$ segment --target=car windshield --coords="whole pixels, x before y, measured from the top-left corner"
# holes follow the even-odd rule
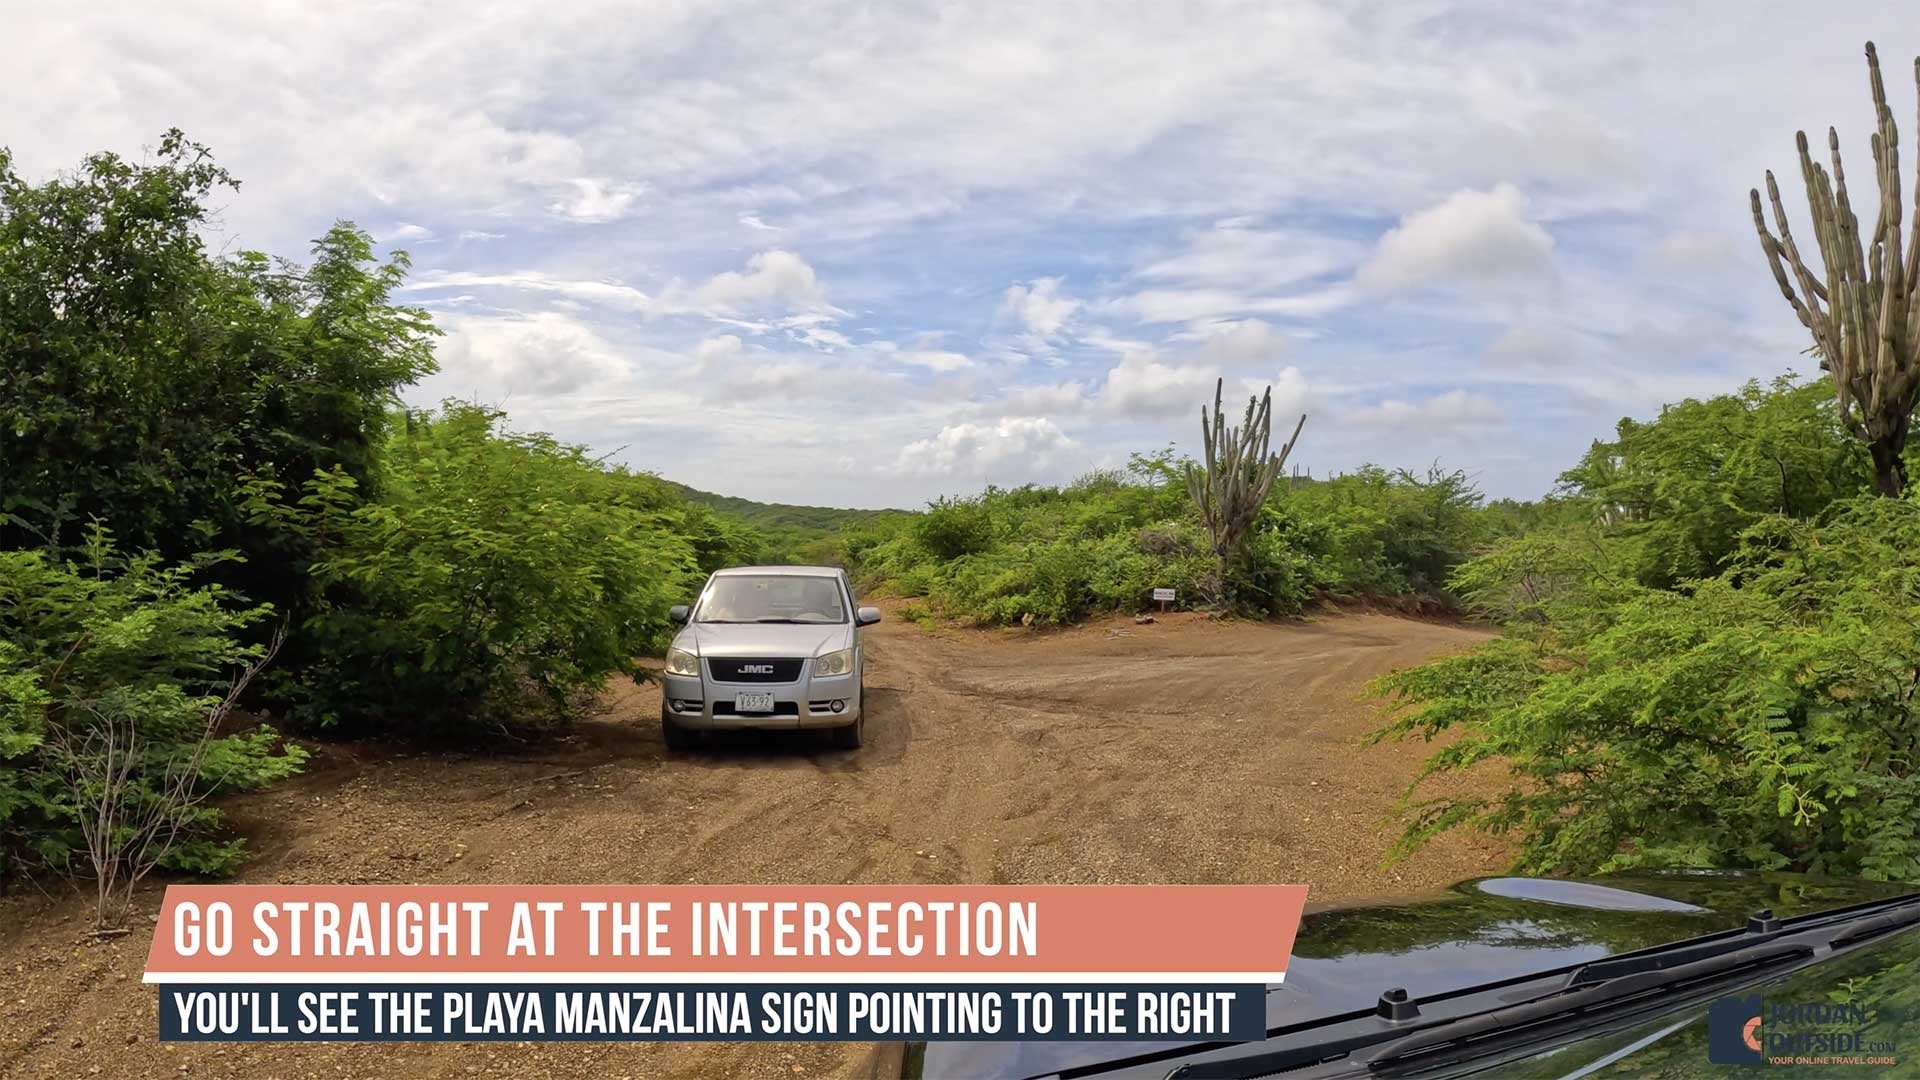
[[[704,623],[844,623],[847,619],[842,593],[836,580],[827,576],[766,574],[762,575],[731,575],[715,578],[700,603],[695,619]]]

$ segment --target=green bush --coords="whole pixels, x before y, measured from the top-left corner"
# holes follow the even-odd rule
[[[1497,799],[1447,798],[1421,804],[1403,841],[1403,849],[1456,824],[1520,834],[1520,867],[1533,872],[1580,873],[1637,866],[1746,866],[1920,881],[1920,721],[1913,697],[1920,672],[1920,503],[1864,496],[1837,504],[1820,520],[1765,516],[1742,532],[1721,573],[1666,591],[1608,572],[1589,542],[1563,536],[1463,572],[1467,587],[1511,598],[1516,574],[1542,581],[1513,633],[1476,651],[1389,676],[1380,685],[1406,706],[1389,733],[1427,737],[1455,729],[1461,737],[1431,759],[1427,771],[1460,769],[1498,757],[1517,781]]]
[[[1135,456],[1128,472],[1094,472],[1065,487],[990,488],[975,497],[938,500],[922,514],[865,523],[839,536],[836,557],[869,581],[902,595],[924,597],[943,615],[985,624],[1062,624],[1102,611],[1130,612],[1147,608],[1154,587],[1173,587],[1189,603],[1223,595],[1234,610],[1256,614],[1292,615],[1320,595],[1351,597],[1406,593],[1441,596],[1446,575],[1491,529],[1482,522],[1478,494],[1463,474],[1435,471],[1425,477],[1371,468],[1330,481],[1307,480],[1277,485],[1251,535],[1247,552],[1230,567],[1220,567],[1186,492],[1179,461],[1169,452]]]
[[[1302,561],[1299,572],[1307,588],[1341,597],[1411,594],[1445,596],[1448,574],[1483,542],[1489,532],[1476,490],[1464,472],[1432,469],[1424,476],[1369,466],[1334,479],[1299,483],[1269,502],[1261,527],[1279,534]]]
[[[1619,548],[1624,570],[1643,583],[1664,588],[1718,573],[1737,549],[1742,531],[1765,516],[1812,517],[1835,501],[1870,489],[1872,472],[1866,448],[1846,431],[1838,416],[1831,386],[1824,379],[1797,386],[1789,374],[1766,386],[1751,381],[1737,393],[1669,405],[1652,421],[1621,420],[1614,441],[1599,441],[1561,479],[1561,494],[1591,521],[1603,524]]]
[[[296,772],[306,754],[265,727],[229,732],[222,723],[233,678],[263,659],[263,647],[239,640],[247,628],[272,616],[265,607],[237,605],[220,586],[193,583],[228,554],[172,565],[151,554],[123,557],[115,553],[105,530],[96,526],[72,561],[37,551],[0,551],[0,878],[41,869],[100,876],[103,891],[125,887],[153,865],[204,873],[224,873],[237,863],[243,842],[219,837],[220,811],[203,800],[217,792],[256,788]]]
[[[546,436],[501,431],[499,412],[451,403],[442,414],[411,414],[383,448],[378,502],[360,502],[351,479],[338,471],[317,474],[296,508],[264,493],[255,509],[313,537],[327,554],[311,570],[326,592],[320,607],[299,626],[314,657],[291,692],[299,718],[322,727],[466,733],[562,723],[576,716],[610,674],[633,671],[635,658],[664,645],[668,608],[689,593],[697,579],[700,554],[686,533],[687,507],[663,495],[656,480],[602,467]]]
[[[313,556],[298,537],[249,524],[242,504],[245,479],[262,475],[294,487],[318,469],[339,469],[373,494],[375,453],[397,390],[434,370],[431,324],[424,312],[391,303],[408,263],[403,255],[375,264],[368,235],[342,223],[314,243],[312,264],[303,267],[255,252],[210,255],[203,239],[210,199],[236,182],[207,153],[176,131],[164,136],[151,163],[135,164],[111,154],[92,155],[74,172],[34,185],[22,180],[0,153],[0,408],[0,548],[73,546],[81,542],[88,521],[105,521],[128,550],[152,550],[176,562],[208,548],[233,548],[246,557],[214,568],[226,585],[297,617],[304,602],[302,565]]]
[[[952,499],[942,498],[933,503],[926,512],[913,522],[912,533],[915,540],[931,557],[940,560],[952,560],[988,550],[994,543],[994,525],[989,510],[980,499]]]

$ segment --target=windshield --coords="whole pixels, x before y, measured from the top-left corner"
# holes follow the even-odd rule
[[[847,618],[843,595],[836,579],[824,576],[769,575],[732,575],[715,578],[700,601],[694,620],[704,623],[845,623]]]

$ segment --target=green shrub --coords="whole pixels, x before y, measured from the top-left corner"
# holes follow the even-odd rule
[[[1597,441],[1582,460],[1560,478],[1562,494],[1619,542],[1625,570],[1643,583],[1664,588],[1718,573],[1737,549],[1742,531],[1766,515],[1806,518],[1820,514],[1833,502],[1870,488],[1872,472],[1866,448],[1846,431],[1837,414],[1832,388],[1824,379],[1798,386],[1790,374],[1766,386],[1751,381],[1737,393],[1668,405],[1654,421],[1620,420],[1614,441]]]
[[[1487,536],[1478,492],[1464,472],[1432,469],[1423,477],[1403,470],[1390,471],[1370,466],[1333,479],[1300,483],[1269,502],[1262,527],[1280,534],[1305,562],[1298,569],[1307,588],[1341,597],[1411,594],[1445,596],[1447,577]]]
[[[953,499],[941,498],[913,523],[913,538],[934,559],[951,560],[988,550],[994,542],[994,525],[987,507],[978,499]]]
[[[1440,595],[1445,576],[1488,531],[1480,520],[1479,497],[1463,474],[1435,471],[1425,477],[1370,468],[1335,480],[1279,484],[1257,522],[1244,555],[1223,575],[1185,490],[1179,463],[1170,452],[1135,456],[1128,472],[1093,472],[1064,487],[989,488],[976,497],[938,500],[923,514],[866,523],[839,536],[835,556],[865,580],[905,596],[922,596],[944,615],[980,623],[1062,624],[1102,611],[1134,612],[1150,606],[1153,587],[1174,587],[1186,603],[1223,595],[1233,609],[1256,614],[1295,614],[1317,595],[1356,596],[1410,592]]]
[[[563,723],[575,717],[610,674],[633,671],[635,658],[663,646],[669,629],[667,609],[690,593],[698,579],[699,555],[686,533],[685,504],[658,502],[657,481],[597,466],[580,451],[541,435],[513,435],[499,429],[501,413],[452,403],[440,415],[413,414],[388,442],[382,456],[380,501],[358,502],[350,479],[338,472],[318,474],[298,509],[272,503],[262,512],[286,516],[323,541],[327,555],[312,570],[327,591],[324,605],[300,627],[316,656],[293,692],[301,719],[321,726],[467,733]]]
[[[246,557],[214,568],[226,585],[299,616],[306,582],[300,570],[312,556],[299,537],[247,522],[241,485],[261,475],[294,487],[318,469],[339,469],[372,493],[376,453],[396,391],[433,370],[432,327],[424,312],[391,303],[408,265],[404,254],[376,264],[367,234],[341,223],[314,242],[312,264],[303,267],[251,251],[226,257],[208,253],[203,236],[211,198],[238,183],[176,130],[164,136],[151,162],[137,164],[107,153],[90,156],[77,171],[30,185],[0,153],[0,407],[0,548],[77,546],[89,521],[106,522],[127,550],[150,550],[177,562],[209,548],[233,548]]]
[[[1547,586],[1533,589],[1512,634],[1472,652],[1389,676],[1379,684],[1406,708],[1388,732],[1394,736],[1461,734],[1427,764],[1429,773],[1501,758],[1516,781],[1495,799],[1445,798],[1419,805],[1401,850],[1460,824],[1520,835],[1519,867],[1531,872],[1580,873],[1637,866],[1744,866],[1920,881],[1920,721],[1914,701],[1920,663],[1920,503],[1868,497],[1838,503],[1822,521],[1766,516],[1743,531],[1722,572],[1672,592],[1609,573],[1590,542],[1561,536],[1472,565],[1461,576],[1477,593],[1513,597],[1515,581],[1529,574]]]
[[[193,583],[226,555],[171,565],[150,554],[126,557],[116,554],[104,529],[96,527],[72,561],[37,551],[0,551],[0,877],[43,869],[90,874],[100,880],[103,911],[153,865],[204,873],[224,873],[237,863],[243,842],[219,837],[220,811],[203,800],[219,791],[256,788],[295,773],[306,755],[298,746],[282,745],[269,727],[227,732],[224,722],[234,680],[265,659],[263,647],[239,640],[245,629],[270,617],[265,607],[236,605],[222,587]]]

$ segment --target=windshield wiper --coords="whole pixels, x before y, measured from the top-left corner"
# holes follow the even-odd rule
[[[1783,922],[1765,911],[1753,916],[1746,929],[1692,939],[1539,975],[1549,989],[1531,1000],[1469,1014],[1418,1021],[1421,1002],[1409,1000],[1402,991],[1384,996],[1376,1016],[1355,1013],[1329,1022],[1372,1022],[1372,1028],[1307,1044],[1240,1057],[1180,1065],[1169,1073],[1170,1080],[1221,1080],[1258,1077],[1345,1058],[1375,1073],[1430,1066],[1476,1057],[1499,1046],[1562,1036],[1637,1013],[1671,1011],[1677,998],[1712,997],[1776,971],[1797,967],[1876,937],[1920,925],[1920,896],[1906,896],[1837,912],[1818,913]],[[1427,1000],[1428,1007],[1443,1008],[1448,1001],[1482,992],[1478,987]],[[1567,976],[1557,987],[1550,981],[1557,975]]]

